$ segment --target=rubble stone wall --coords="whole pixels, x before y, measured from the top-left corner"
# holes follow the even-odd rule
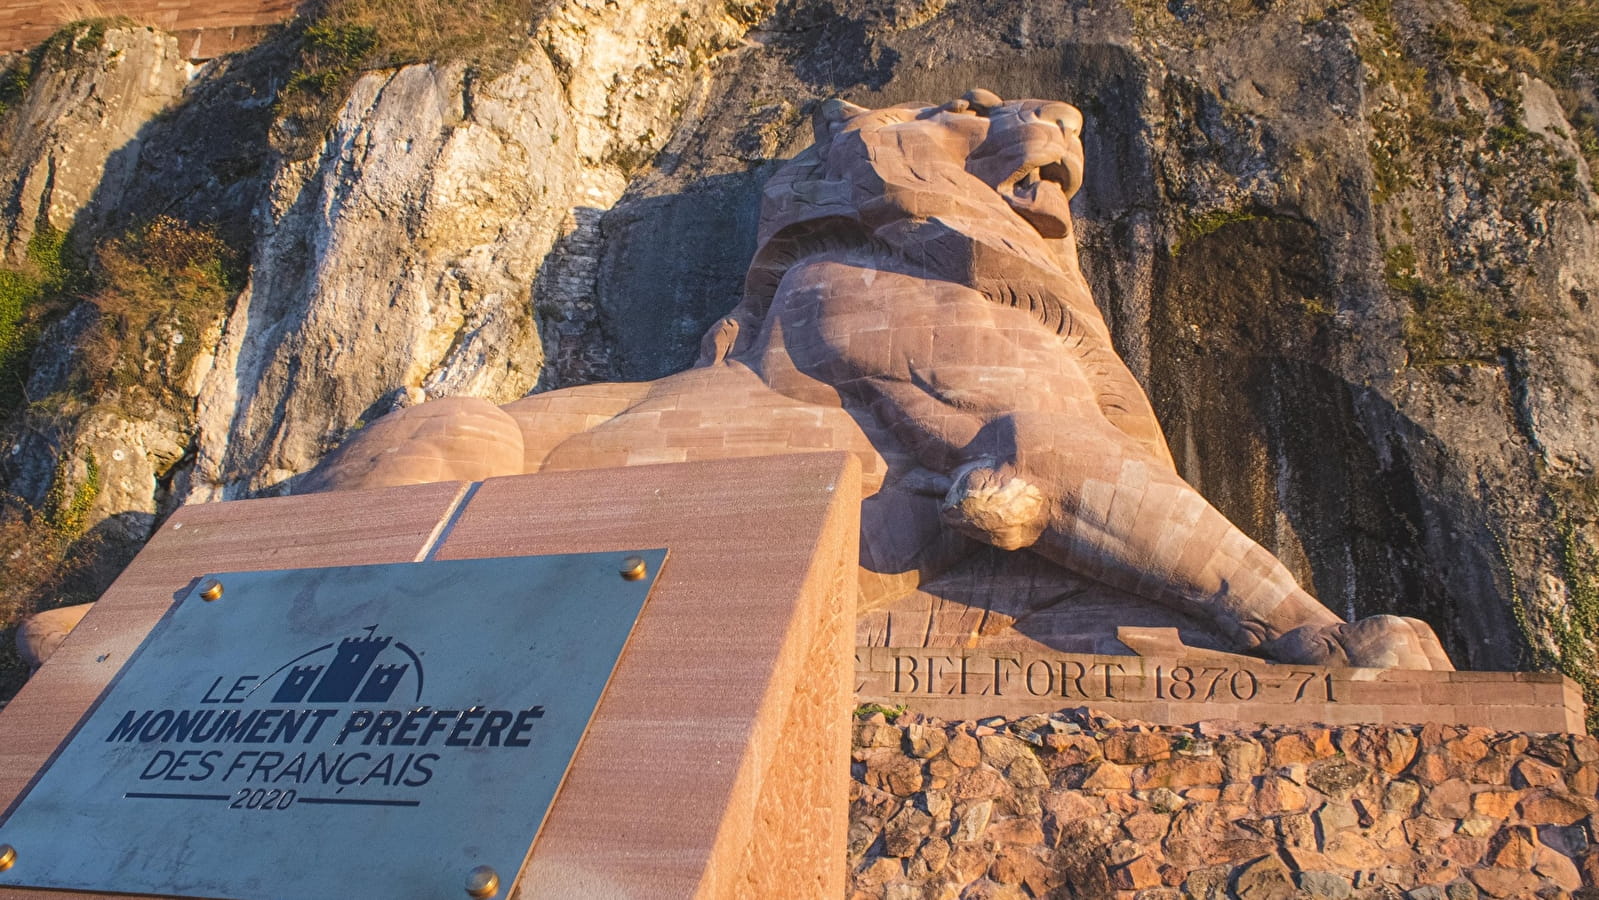
[[[1262,726],[1204,721],[1193,727],[1153,726],[1080,709],[1023,718],[949,722],[909,712],[890,721],[881,711],[857,719],[854,737],[849,870],[851,900],[932,900],[936,898],[1110,898],[1137,900],[1192,898],[1404,898],[1408,900],[1599,897],[1599,848],[1592,845],[1599,786],[1599,741],[1585,735],[1499,732],[1482,726]]]

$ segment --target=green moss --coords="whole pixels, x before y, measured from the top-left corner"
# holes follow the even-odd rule
[[[74,48],[81,52],[89,52],[100,49],[104,44],[104,38],[111,20],[103,19],[88,20],[74,43]]]
[[[22,404],[27,362],[32,355],[42,321],[65,307],[85,282],[85,271],[79,261],[68,251],[65,234],[40,220],[26,248],[24,266],[16,269],[0,268],[0,419],[9,418]]]
[[[854,717],[859,718],[866,718],[879,713],[883,714],[888,721],[892,723],[900,716],[907,712],[907,707],[903,705],[888,706],[874,702],[858,705],[854,711]]]
[[[28,247],[25,267],[0,271],[0,418],[10,418],[23,408],[56,417],[103,402],[113,402],[136,415],[151,401],[173,408],[177,401],[174,386],[200,348],[202,335],[224,312],[242,280],[242,258],[209,229],[162,216],[96,246],[89,266],[72,254],[65,234],[41,223]],[[45,397],[29,404],[23,393],[28,364],[44,326],[85,298],[99,313],[81,340],[74,357],[71,403],[62,404]]]
[[[1415,367],[1496,362],[1504,349],[1514,346],[1525,336],[1529,323],[1526,316],[1515,310],[1502,310],[1482,295],[1453,284],[1432,283],[1421,277],[1415,250],[1411,245],[1401,244],[1387,249],[1384,261],[1384,278],[1389,287],[1409,300],[1412,306],[1404,321],[1404,339],[1410,365]]]
[[[37,303],[41,293],[38,281],[20,272],[0,269],[0,418],[19,405],[23,396],[23,388],[26,378],[26,364],[31,346],[31,333],[26,324],[26,314],[29,308]]]
[[[1497,99],[1520,104],[1514,76],[1519,71],[1538,77],[1553,85],[1567,116],[1577,132],[1575,136],[1591,166],[1599,170],[1599,124],[1593,111],[1582,102],[1583,84],[1599,80],[1599,0],[1561,0],[1557,2],[1528,2],[1524,0],[1464,0],[1464,5],[1476,20],[1487,26],[1488,36],[1466,34],[1458,26],[1441,26],[1446,62],[1454,71],[1468,73]],[[1501,142],[1518,138],[1518,134],[1506,133],[1497,136]]]
[[[1497,362],[1502,351],[1516,345],[1526,333],[1528,322],[1499,309],[1484,296],[1452,284],[1436,284],[1415,280],[1408,293],[1413,306],[1404,321],[1404,339],[1410,367],[1420,367]]]
[[[25,97],[39,71],[47,66],[60,67],[68,65],[79,55],[96,51],[103,47],[106,33],[112,28],[134,26],[135,22],[125,17],[118,16],[76,20],[64,25],[26,54],[19,54],[0,75],[0,116]]]
[[[71,476],[71,458],[65,455],[59,458],[45,503],[45,522],[55,537],[64,541],[76,540],[88,529],[90,510],[101,489],[100,471],[93,451],[86,451],[83,459],[86,473],[83,481],[75,483]]]
[[[1456,166],[1463,155],[1471,160],[1485,187],[1502,192],[1528,189],[1514,199],[1536,205],[1577,198],[1580,186],[1562,171],[1546,173],[1559,160],[1545,141],[1525,126],[1519,78],[1524,73],[1553,82],[1579,137],[1589,117],[1574,86],[1578,79],[1599,76],[1599,33],[1591,30],[1599,0],[1583,0],[1570,4],[1536,4],[1475,0],[1465,3],[1472,17],[1444,17],[1431,24],[1427,33],[1400,32],[1389,0],[1364,0],[1356,7],[1372,26],[1359,48],[1374,105],[1370,149],[1373,171],[1372,201],[1381,205],[1438,169]],[[1481,87],[1492,103],[1486,115],[1470,108],[1463,98],[1456,97],[1457,114],[1442,117],[1434,107],[1437,78],[1463,79]]]
[[[1595,640],[1599,635],[1599,551],[1588,538],[1584,526],[1591,525],[1599,509],[1599,478],[1546,478],[1546,497],[1553,509],[1563,578],[1567,587],[1567,602],[1564,609],[1546,619],[1543,624],[1554,644],[1553,666],[1581,685],[1589,711],[1589,730],[1599,727],[1599,655],[1595,651]]]
[[[1300,297],[1297,302],[1300,311],[1310,317],[1318,319],[1329,319],[1336,315],[1337,310],[1323,299],[1315,297]]]
[[[1174,257],[1180,255],[1184,246],[1191,242],[1215,233],[1228,225],[1257,220],[1265,218],[1259,211],[1246,207],[1213,209],[1192,219],[1184,226],[1181,234],[1171,247],[1171,253]]]
[[[1416,175],[1405,155],[1414,131],[1413,121],[1409,116],[1388,112],[1373,114],[1372,121],[1373,137],[1368,147],[1373,173],[1373,203],[1380,204],[1416,183]]]
[[[27,56],[17,56],[0,74],[0,116],[22,100],[26,95],[31,85],[33,71],[31,62]]]
[[[1531,142],[1534,137],[1531,132],[1518,122],[1512,122],[1507,124],[1495,126],[1489,129],[1486,134],[1488,147],[1495,152],[1504,152],[1525,146]]]

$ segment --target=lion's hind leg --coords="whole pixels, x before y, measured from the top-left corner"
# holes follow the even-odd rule
[[[653,384],[646,382],[625,382],[584,385],[531,395],[500,407],[516,422],[520,433],[522,453],[521,471],[531,473],[541,470],[552,451],[570,438],[611,420],[634,405],[649,393]]]
[[[468,397],[455,397],[431,401],[391,413],[359,431],[325,459],[296,486],[296,493],[359,489],[448,481],[478,481],[495,476],[521,473],[524,454],[521,433],[514,418],[486,400]]]

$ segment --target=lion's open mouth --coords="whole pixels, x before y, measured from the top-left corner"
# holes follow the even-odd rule
[[[1078,186],[1080,179],[1076,174],[1080,169],[1074,169],[1063,159],[1040,166],[1025,168],[1010,179],[1000,192],[1012,209],[1030,223],[1044,238],[1058,239],[1068,235],[1069,199]]]

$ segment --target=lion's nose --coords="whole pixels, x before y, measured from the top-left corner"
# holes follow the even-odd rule
[[[1037,115],[1042,121],[1054,123],[1069,137],[1076,137],[1081,134],[1083,123],[1083,116],[1078,109],[1068,104],[1060,102],[1051,102],[1046,104],[1038,110]]]

